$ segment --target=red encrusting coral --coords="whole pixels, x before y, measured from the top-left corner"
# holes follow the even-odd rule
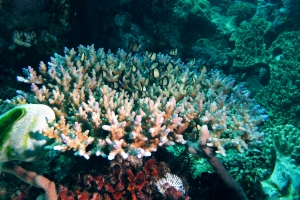
[[[127,167],[121,167],[123,163],[114,165],[110,170],[108,174],[103,175],[99,173],[94,175],[93,173],[87,174],[79,174],[76,176],[74,176],[75,181],[69,181],[75,183],[68,188],[63,186],[60,186],[59,198],[62,200],[72,200],[78,199],[82,200],[89,199],[116,199],[114,200],[131,199],[136,200],[141,199],[145,200],[149,199],[153,199],[153,197],[161,197],[161,194],[157,191],[156,187],[153,183],[153,180],[159,179],[159,178],[164,176],[164,174],[160,174],[159,163],[154,159],[150,159],[145,163],[144,167],[139,168],[135,169],[134,167],[128,167],[128,160],[124,160],[123,162],[127,162]]]
[[[158,176],[159,174],[157,162],[155,159],[151,159],[145,164],[144,168],[144,172],[145,170],[146,174],[148,174],[152,176]]]
[[[120,200],[128,199],[137,200],[141,199],[146,200],[150,200],[154,198],[163,198],[161,193],[158,191],[154,182],[165,176],[164,172],[169,170],[165,163],[158,162],[153,158],[145,163],[144,167],[138,168],[140,167],[135,168],[128,165],[128,160],[122,162],[127,162],[126,167],[121,167],[123,163],[117,164],[110,168],[109,172],[104,175],[99,173],[81,174],[74,176],[75,181],[69,180],[70,187],[60,186],[59,197],[62,200],[73,200],[77,199],[79,200],[102,199],[111,200],[109,199]],[[167,197],[174,199],[182,199],[183,195],[177,191],[171,190]],[[160,170],[161,166],[163,166],[164,170]]]

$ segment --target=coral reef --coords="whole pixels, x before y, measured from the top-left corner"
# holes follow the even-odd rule
[[[174,60],[167,56],[158,53],[155,60],[152,56],[132,55],[120,50],[114,55],[110,51],[106,54],[103,49],[95,50],[93,46],[80,46],[77,53],[72,49],[65,49],[65,56],[56,55],[52,58],[47,67],[42,61],[39,68],[41,75],[37,75],[36,71],[30,67],[23,70],[27,77],[17,77],[20,82],[33,83],[31,87],[34,97],[20,92],[18,98],[30,103],[39,103],[46,104],[52,107],[58,119],[51,128],[43,132],[45,136],[57,140],[54,144],[48,147],[60,151],[73,150],[77,156],[84,156],[87,160],[92,155],[102,156],[112,160],[117,154],[126,159],[131,154],[138,157],[149,156],[161,146],[169,146],[178,143],[184,144],[188,140],[197,140],[199,136],[197,126],[209,125],[210,133],[210,140],[222,155],[226,155],[223,145],[233,145],[241,152],[249,147],[247,143],[258,144],[264,134],[258,131],[257,125],[264,121],[267,117],[264,110],[249,97],[250,93],[246,90],[242,84],[235,85],[232,77],[227,77],[219,71],[205,72],[197,72],[197,67],[190,63],[185,65],[179,60]],[[14,101],[5,101],[9,104]]]
[[[18,0],[0,0],[0,53],[0,79],[1,83],[0,106],[1,114],[25,103],[32,105],[45,104],[55,110],[56,120],[44,134],[55,142],[46,147],[50,150],[43,159],[32,163],[16,162],[23,167],[44,175],[61,187],[61,195],[83,198],[112,198],[122,194],[131,199],[131,192],[124,193],[123,185],[113,184],[121,173],[124,178],[124,187],[138,190],[131,180],[142,181],[137,177],[138,172],[157,177],[152,183],[164,178],[166,173],[175,174],[190,185],[189,192],[193,191],[193,199],[207,192],[214,193],[215,185],[218,181],[206,159],[191,155],[186,150],[188,141],[199,141],[202,128],[210,134],[209,143],[215,151],[227,157],[219,157],[228,171],[244,189],[249,199],[266,199],[266,194],[272,197],[297,199],[299,154],[297,138],[300,120],[299,37],[299,27],[300,5],[299,0],[245,0],[241,1],[223,0],[171,0],[147,1],[143,0],[91,1],[67,0],[56,1]],[[33,199],[42,191],[25,185],[13,189],[9,188],[19,180],[5,173],[0,178],[0,199],[23,198]],[[132,157],[147,164],[146,169],[130,168],[133,174],[114,168],[110,171],[102,170],[110,163],[121,162],[125,158],[133,164]],[[25,69],[25,76],[16,85],[15,76],[20,75],[23,66],[32,66],[54,54],[49,63],[41,64],[40,69],[34,67]],[[146,162],[150,156],[170,164],[170,170],[164,174],[159,172],[154,161]],[[75,47],[81,44],[92,44],[112,51],[80,46],[78,50],[68,49],[63,53],[64,46]],[[101,176],[110,187],[103,186],[101,190],[93,189],[97,182],[96,176]],[[158,198],[163,198],[153,183],[150,188]],[[159,147],[168,147],[171,153],[164,157],[160,155],[167,150]],[[139,48],[135,52],[129,47],[135,42]],[[214,199],[222,198],[224,193],[218,191]],[[176,55],[167,56],[171,49],[176,49]],[[263,145],[247,148],[262,141]],[[77,181],[81,183],[74,186],[68,183]],[[27,82],[33,86],[30,94]],[[270,119],[265,124],[266,115],[266,111]],[[78,174],[82,170],[78,179],[71,177]],[[146,50],[164,54],[146,53]],[[113,170],[123,172],[112,175]],[[118,47],[133,52],[126,53]],[[94,173],[84,171],[92,168]],[[38,158],[46,151],[40,151]],[[18,96],[14,98],[16,90]],[[265,140],[261,141],[264,134]]]

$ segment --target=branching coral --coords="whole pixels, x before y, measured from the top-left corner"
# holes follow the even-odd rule
[[[18,98],[31,103],[43,103],[52,107],[58,119],[50,129],[44,131],[45,135],[57,141],[49,148],[62,151],[71,150],[75,151],[75,155],[83,156],[88,159],[92,155],[107,157],[111,160],[117,155],[127,158],[129,154],[139,157],[148,156],[160,146],[169,146],[178,143],[184,144],[188,140],[198,140],[199,135],[197,127],[206,125],[210,131],[210,139],[213,144],[218,144],[218,149],[222,149],[221,145],[233,144],[241,153],[249,142],[256,143],[260,140],[263,134],[258,131],[257,125],[266,119],[263,109],[256,105],[249,92],[242,84],[235,85],[233,77],[227,77],[219,71],[203,72],[198,72],[192,62],[185,64],[166,55],[158,54],[155,61],[146,55],[131,55],[119,49],[116,54],[109,52],[105,53],[103,49],[95,50],[93,46],[80,46],[77,53],[66,48],[64,57],[56,54],[51,59],[47,67],[42,61],[39,68],[40,76],[31,68],[25,69],[26,77],[18,77],[18,80],[32,84],[33,99],[21,92]],[[224,156],[225,151],[221,151]]]

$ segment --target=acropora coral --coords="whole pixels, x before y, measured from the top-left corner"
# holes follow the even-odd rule
[[[53,144],[47,147],[59,151],[73,150],[77,156],[82,156],[88,159],[93,155],[107,157],[110,161],[120,154],[124,159],[131,155],[140,157],[149,156],[161,146],[170,146],[176,143],[185,144],[187,140],[195,141],[199,139],[201,125],[210,130],[209,141],[215,148],[217,152],[225,156],[225,150],[222,146],[233,145],[241,152],[248,148],[248,144],[259,144],[263,134],[258,129],[258,125],[266,119],[265,110],[258,105],[250,97],[250,92],[241,84],[236,84],[234,79],[216,70],[208,72],[198,70],[199,67],[192,62],[185,64],[179,59],[175,59],[167,55],[150,53],[145,55],[128,53],[120,49],[114,54],[109,51],[105,54],[104,49],[95,50],[94,45],[86,47],[80,45],[77,51],[65,48],[65,55],[54,54],[47,66],[45,63],[41,62],[39,68],[39,75],[31,66],[24,70],[26,77],[18,77],[18,81],[31,83],[32,95],[18,90],[18,96],[14,99],[5,101],[9,105],[18,103],[45,104],[51,107],[56,115],[56,122],[51,124],[50,128],[43,131],[44,136],[56,139]]]

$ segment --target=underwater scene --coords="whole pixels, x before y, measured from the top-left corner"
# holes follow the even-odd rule
[[[0,0],[0,200],[230,200],[300,200],[300,9],[300,0],[80,0]]]

